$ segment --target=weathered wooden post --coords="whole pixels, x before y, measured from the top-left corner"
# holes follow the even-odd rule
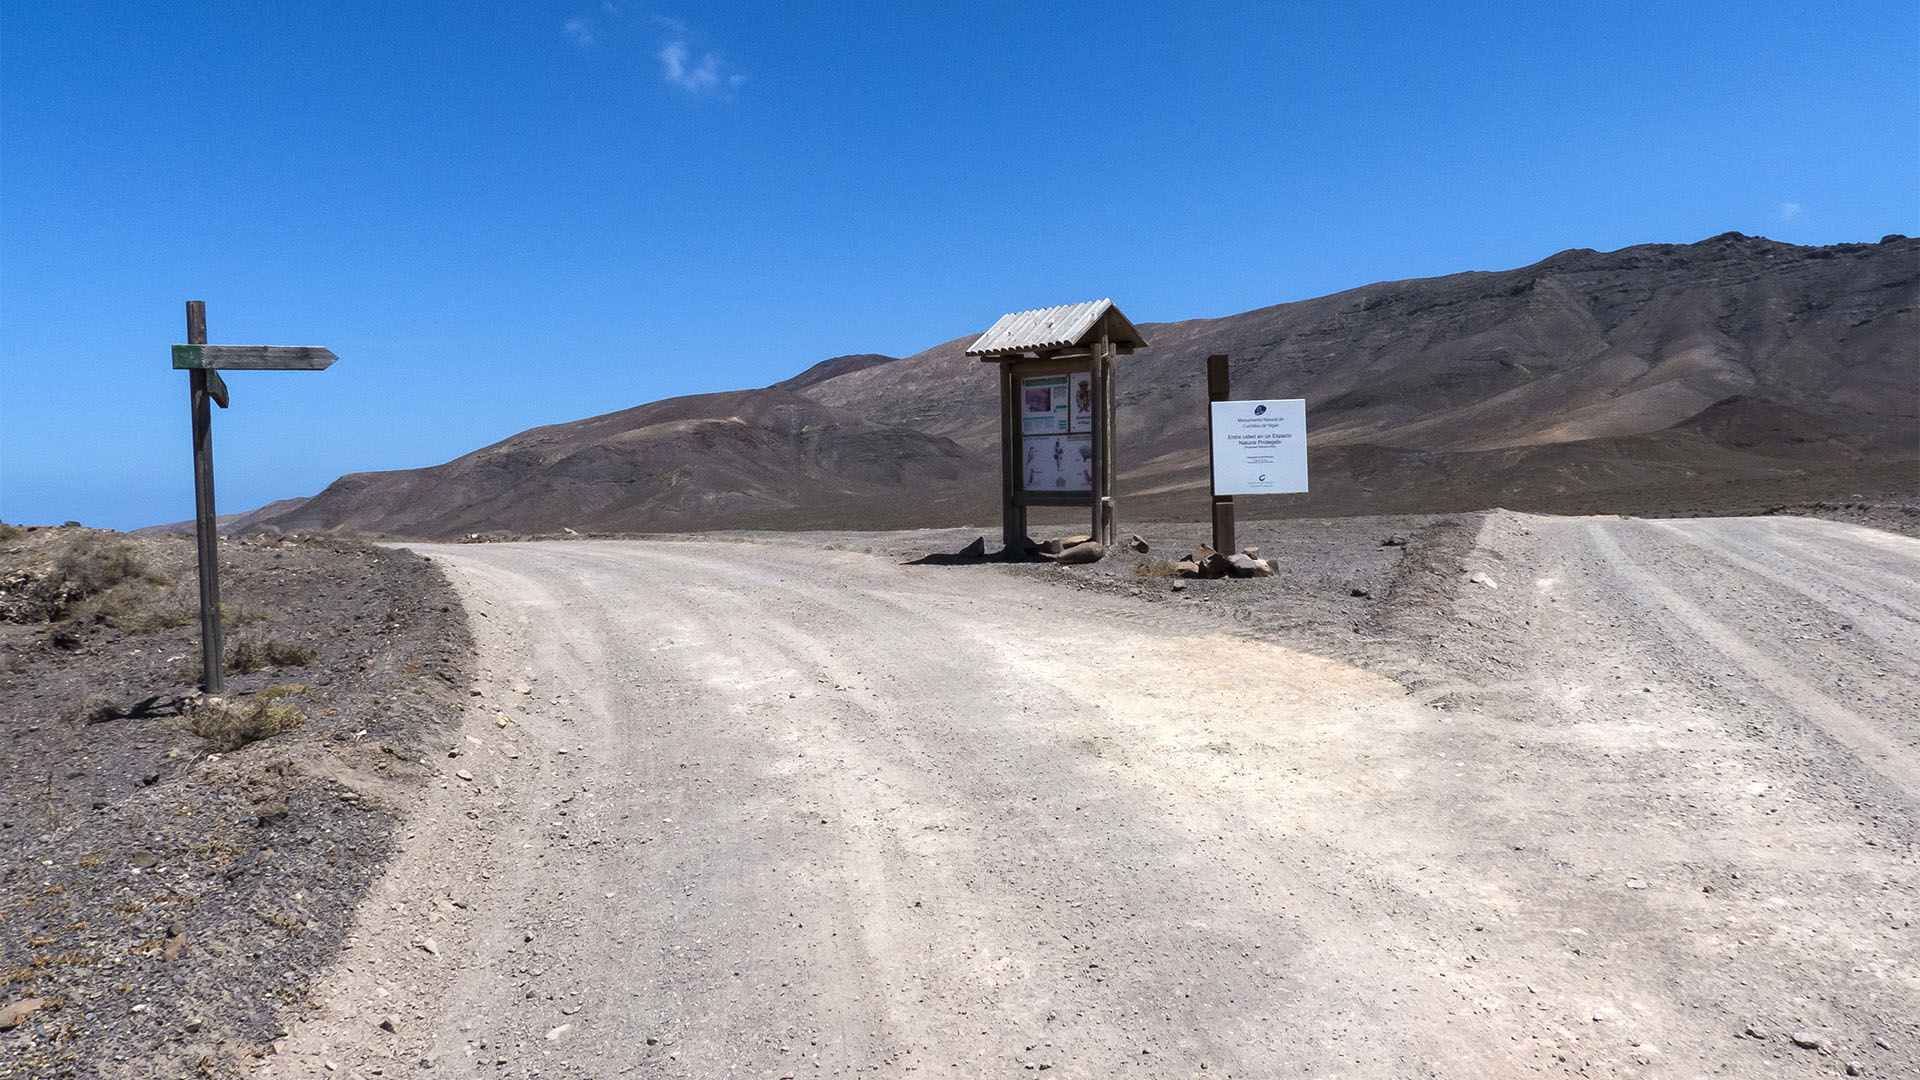
[[[224,694],[223,647],[217,564],[217,532],[211,440],[211,404],[229,407],[229,394],[219,369],[288,370],[324,370],[338,358],[325,348],[301,347],[207,345],[205,301],[186,301],[188,344],[172,346],[173,367],[190,372],[196,515],[196,529],[203,664],[203,690],[212,695]]]
[[[190,382],[200,613],[203,643],[203,687],[208,694],[223,694],[223,639],[217,569],[217,533],[211,440],[210,401],[218,384],[220,406],[228,405],[224,384],[215,371],[199,368],[190,370]],[[187,301],[188,344],[201,345],[207,344],[204,300]]]
[[[1235,514],[1232,494],[1223,494],[1220,490],[1214,471],[1209,468],[1211,501],[1212,541],[1214,550],[1229,555],[1237,551],[1235,532]],[[1229,357],[1223,354],[1209,355],[1207,362],[1207,382],[1209,403],[1223,402],[1230,399]],[[1214,434],[1213,411],[1210,406],[1208,413],[1209,446],[1213,446]]]
[[[1026,528],[1029,506],[1089,506],[1091,536],[1109,548],[1114,542],[1114,355],[1127,355],[1148,343],[1109,299],[1007,314],[969,347],[965,354],[998,364],[1001,403],[1003,558],[1024,559],[1033,545]]]

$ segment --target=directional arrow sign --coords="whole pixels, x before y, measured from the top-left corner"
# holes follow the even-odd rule
[[[173,368],[181,370],[324,370],[338,359],[334,353],[323,347],[302,347],[178,344],[172,346]]]

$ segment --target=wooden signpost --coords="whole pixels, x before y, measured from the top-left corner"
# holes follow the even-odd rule
[[[173,368],[190,372],[200,610],[203,641],[203,690],[212,695],[224,694],[223,647],[218,580],[216,522],[211,441],[211,404],[229,407],[229,392],[218,370],[324,370],[338,358],[325,348],[301,347],[207,345],[204,301],[192,300],[186,302],[188,344],[172,346]]]
[[[1228,555],[1238,550],[1235,539],[1236,525],[1233,495],[1221,493],[1214,479],[1211,464],[1211,449],[1213,441],[1212,411],[1209,407],[1209,468],[1213,546],[1215,551]],[[1229,357],[1223,354],[1209,355],[1207,362],[1208,399],[1210,404],[1228,400],[1230,396]]]
[[[1214,550],[1227,554],[1236,550],[1234,495],[1301,493],[1309,491],[1305,399],[1237,400],[1231,399],[1227,355],[1216,354],[1207,358],[1209,465]]]

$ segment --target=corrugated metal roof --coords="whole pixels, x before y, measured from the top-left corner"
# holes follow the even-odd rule
[[[1075,304],[1010,313],[1003,316],[965,351],[969,356],[988,356],[1066,348],[1086,344],[1104,316],[1111,314],[1107,327],[1111,343],[1145,346],[1145,341],[1109,298]]]

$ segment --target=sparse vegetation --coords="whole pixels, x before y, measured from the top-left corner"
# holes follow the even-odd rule
[[[73,536],[55,559],[51,571],[38,583],[39,590],[53,608],[56,618],[68,611],[79,600],[102,593],[118,585],[133,581],[151,581],[162,584],[170,583],[148,570],[137,557],[131,545],[119,538],[88,533]]]
[[[282,699],[304,693],[307,688],[303,685],[273,686],[247,698],[236,700],[209,698],[188,706],[182,715],[186,730],[207,741],[216,752],[230,752],[261,740],[299,729],[307,723],[305,714]]]
[[[93,620],[117,625],[141,620],[147,605],[130,587],[145,584],[165,586],[172,584],[141,561],[134,546],[122,537],[89,531],[60,531],[47,542],[24,545],[7,544],[9,565],[0,568],[0,619],[21,623],[60,622],[91,611]],[[9,526],[8,541],[28,532]],[[78,642],[56,641],[57,645],[68,649]],[[62,636],[72,639],[77,631],[72,631]]]
[[[1174,564],[1166,559],[1144,563],[1133,568],[1132,573],[1134,577],[1151,578],[1172,578],[1177,576]]]

